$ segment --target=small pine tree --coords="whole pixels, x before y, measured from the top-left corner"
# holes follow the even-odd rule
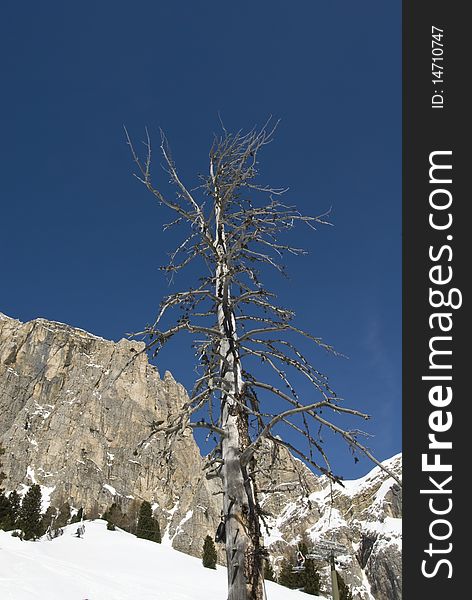
[[[128,532],[132,534],[136,534],[136,530],[139,512],[140,506],[140,502],[134,499],[127,505],[127,512],[124,514],[122,523],[120,526]]]
[[[288,559],[284,559],[278,579],[278,583],[283,586],[287,587],[291,589],[301,589],[303,586],[303,581],[300,573],[293,573],[293,565]]]
[[[2,470],[2,466],[1,455],[2,457],[5,453],[5,451],[2,444],[0,444],[0,494],[3,494],[2,484],[6,477],[5,473]]]
[[[5,452],[3,447],[0,443],[0,529],[6,529],[6,524],[8,521],[10,514],[10,505],[9,498],[5,495],[4,491],[1,486],[3,482],[6,477],[2,470],[2,466],[1,457]]]
[[[345,582],[341,575],[337,572],[337,578],[339,593],[340,600],[353,600],[352,592],[350,588]]]
[[[212,569],[216,569],[217,556],[217,552],[212,537],[209,535],[207,535],[204,540],[202,556],[202,562],[204,567]]]
[[[305,558],[304,568],[300,575],[300,581],[302,585],[303,592],[312,595],[319,595],[321,579],[317,569],[313,560]],[[303,556],[306,557],[309,553],[309,546],[312,544],[306,535],[302,535],[301,541],[298,547]]]
[[[4,493],[0,493],[0,529],[8,531],[9,529],[8,524],[10,520],[11,507],[9,499]]]
[[[60,506],[58,515],[55,521],[55,528],[62,528],[69,524],[71,517],[71,506],[66,502]]]
[[[139,513],[136,535],[139,538],[145,539],[159,543],[161,542],[161,535],[159,525],[156,519],[153,518],[152,513],[152,508],[149,502],[143,500]]]
[[[15,490],[10,493],[9,497],[10,507],[10,523],[9,525],[11,529],[15,529],[17,525],[21,504],[21,499],[19,494]]]
[[[130,526],[130,522],[127,514],[122,512],[121,507],[115,502],[103,513],[102,518],[103,519],[110,523],[113,523],[114,525],[126,530],[129,530]]]
[[[321,579],[313,559],[305,559],[302,570],[294,572],[295,563],[287,559],[283,561],[281,570],[278,579],[278,583],[291,589],[298,589],[310,595],[319,595],[320,589],[320,583]],[[299,544],[299,549],[303,556],[307,557],[308,551],[307,543],[304,541]]]
[[[308,594],[313,595],[319,595],[320,589],[320,576],[315,566],[314,561],[310,559],[306,559],[305,564],[305,569],[303,573],[303,583],[304,581],[303,591]]]
[[[51,527],[53,522],[56,515],[56,509],[51,506],[49,506],[44,514],[41,519],[41,535],[44,535],[47,531],[49,527]]]
[[[0,494],[0,529],[4,529],[6,531],[14,530],[16,526],[21,502],[20,497],[16,491],[12,491],[8,496],[5,494]]]
[[[264,578],[266,581],[270,581],[277,582],[277,578],[274,570],[271,563],[268,559],[266,559],[264,569]]]
[[[18,526],[22,531],[24,540],[37,539],[41,534],[41,487],[34,483],[24,497],[22,502],[18,520]]]

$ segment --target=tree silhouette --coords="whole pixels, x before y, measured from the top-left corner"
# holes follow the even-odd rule
[[[272,581],[276,582],[277,580],[276,574],[272,566],[272,565],[268,559],[265,560],[264,573],[264,579],[268,581]]]
[[[161,535],[159,525],[156,519],[153,518],[152,513],[152,508],[149,502],[143,500],[139,513],[136,535],[139,538],[145,539],[159,543],[161,542]]]
[[[223,129],[222,136],[216,136],[209,156],[209,173],[194,190],[187,187],[179,175],[166,138],[161,134],[161,150],[170,180],[176,189],[176,197],[169,198],[153,183],[151,141],[146,130],[144,158],[140,158],[127,132],[127,141],[137,168],[136,177],[174,217],[164,228],[183,226],[186,232],[163,269],[171,278],[189,264],[199,262],[200,277],[195,285],[164,298],[154,322],[135,335],[145,335],[155,356],[166,342],[179,332],[190,332],[194,337],[194,347],[200,370],[189,400],[168,422],[154,427],[142,444],[161,431],[166,433],[170,453],[173,438],[192,428],[205,428],[216,442],[205,466],[208,477],[216,476],[222,479],[229,589],[228,600],[260,600],[263,596],[263,570],[264,550],[261,546],[261,512],[256,492],[257,452],[264,442],[287,449],[333,481],[341,480],[332,470],[323,443],[321,429],[326,428],[343,438],[353,451],[360,451],[379,464],[359,439],[362,433],[357,428],[346,429],[334,420],[340,415],[368,419],[367,415],[344,405],[331,388],[326,377],[315,368],[295,339],[302,338],[318,348],[336,354],[334,349],[318,337],[294,325],[294,312],[275,303],[275,294],[264,286],[262,279],[268,267],[285,274],[284,255],[303,255],[306,251],[281,239],[284,232],[290,232],[297,223],[313,229],[318,225],[327,224],[327,214],[306,216],[280,198],[286,190],[258,183],[258,158],[260,150],[271,141],[274,130],[268,123],[259,130],[233,134]],[[290,372],[311,385],[314,395],[304,400],[298,395]],[[298,434],[301,444],[294,444],[279,434],[284,428]],[[172,310],[179,312],[172,322],[167,321]]]
[[[6,495],[4,489],[2,489],[2,484],[6,477],[5,473],[2,470],[2,463],[1,458],[5,451],[2,445],[0,443],[0,528],[7,530],[9,529],[9,525],[11,518],[11,507],[9,499]]]
[[[41,534],[41,499],[42,497],[40,485],[34,484],[30,488],[23,499],[19,513],[18,520],[18,526],[22,531],[23,535],[23,539],[29,540],[38,538]]]
[[[211,536],[207,535],[204,541],[202,555],[202,560],[203,566],[207,568],[216,569],[217,555],[216,549],[213,540]]]

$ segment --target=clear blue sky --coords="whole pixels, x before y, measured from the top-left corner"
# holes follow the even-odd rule
[[[370,413],[373,418],[364,428],[374,435],[368,443],[381,460],[401,450],[401,2],[283,2],[275,0],[224,2],[86,1],[74,3],[57,1],[4,3],[0,28],[0,53],[2,65],[1,120],[1,249],[0,311],[25,321],[39,316],[68,323],[115,340],[151,321],[161,297],[170,290],[158,269],[172,241],[160,228],[169,218],[132,176],[133,166],[123,137],[123,123],[138,140],[145,125],[157,134],[159,125],[166,131],[182,176],[192,186],[198,173],[205,171],[212,133],[218,129],[218,110],[229,130],[262,124],[270,113],[281,120],[275,141],[261,156],[262,178],[273,186],[290,186],[287,198],[306,213],[317,214],[332,206],[332,226],[313,234],[301,229],[299,235],[311,256],[290,262],[291,281],[272,279],[267,284],[279,291],[281,303],[295,308],[298,324],[325,339],[351,358],[345,361],[314,353],[313,360],[330,378],[333,388],[351,405]],[[168,369],[187,386],[192,384],[191,354],[173,344],[157,362],[160,372]],[[346,477],[359,477],[371,468],[367,460],[355,465],[348,453],[334,445],[334,467]]]

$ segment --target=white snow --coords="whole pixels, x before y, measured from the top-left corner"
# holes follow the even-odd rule
[[[172,522],[173,516],[179,507],[180,501],[178,498],[171,509],[166,511],[168,514],[167,519],[168,523],[167,524],[164,532],[162,536],[162,543],[165,544],[170,544],[171,540],[169,532],[170,527]]]
[[[385,546],[394,543],[401,549],[402,547],[402,519],[386,516],[384,520],[380,522],[371,521],[367,522],[363,521],[363,529],[368,532],[383,536],[379,538],[376,543]]]
[[[59,329],[65,329],[74,333],[75,333],[81,337],[88,337],[93,339],[105,341],[110,341],[100,337],[92,334],[80,328],[76,327],[56,321],[52,321],[42,318],[38,318],[33,320],[39,323],[47,330],[55,333]],[[48,325],[51,326],[53,327],[48,327]]]
[[[51,502],[51,496],[54,491],[56,486],[53,486],[49,487],[40,485],[42,497],[41,502],[41,510],[44,514],[49,507]]]
[[[41,511],[44,513],[50,505],[51,501],[51,496],[54,491],[56,486],[48,486],[40,485],[41,493]],[[33,485],[38,483],[35,474],[35,470],[32,466],[28,466],[25,478],[30,480]],[[22,499],[31,487],[31,486],[25,484],[21,484],[21,489],[17,491]],[[48,477],[53,475],[47,472],[41,467],[37,470],[42,472],[43,476]]]
[[[37,483],[35,475],[35,470],[30,466],[28,466],[27,469],[26,475],[26,479],[30,479],[33,484],[35,484]]]
[[[41,467],[37,468],[38,472],[41,472],[41,477],[54,477],[54,473],[46,471]]]
[[[35,402],[35,406],[36,410],[32,413],[33,417],[35,415],[40,415],[44,420],[48,418],[55,407],[54,405],[47,404],[43,406]]]
[[[226,568],[218,566],[216,570],[205,569],[199,559],[178,552],[170,547],[137,538],[120,530],[113,532],[107,531],[105,521],[85,521],[85,534],[83,539],[75,538],[76,525],[67,526],[62,536],[50,541],[45,539],[35,542],[23,542],[0,530],[0,552],[2,564],[0,575],[0,597],[5,600],[109,600],[221,600],[227,596],[227,583]],[[306,600],[306,594],[279,586],[271,582],[266,582],[267,600]]]
[[[168,515],[169,515],[168,519],[169,519],[174,515],[178,508],[180,503],[180,502],[179,498],[174,504],[174,505],[172,508],[172,509],[167,510]]]
[[[112,486],[108,484],[103,484],[103,488],[104,488],[108,491],[109,491],[112,496],[118,495],[116,489]]]
[[[357,480],[343,481],[344,487],[337,484],[330,485],[329,481],[325,476],[318,478],[319,488],[308,496],[312,509],[302,496],[294,501],[287,503],[276,517],[265,517],[270,529],[269,533],[264,532],[264,542],[270,553],[272,544],[279,542],[279,548],[285,545],[294,546],[298,540],[290,531],[294,531],[289,525],[301,520],[310,510],[320,515],[313,524],[304,531],[315,545],[318,540],[341,539],[350,530],[357,533],[370,534],[376,538],[375,545],[376,552],[392,545],[401,553],[402,543],[402,519],[388,516],[388,504],[387,495],[395,480],[384,473],[378,466]],[[394,473],[401,474],[401,453],[387,460],[382,463]],[[355,561],[355,554],[359,546],[359,542],[353,544],[348,554],[338,557],[346,566]],[[365,573],[363,572],[364,582],[353,591],[361,592],[373,600]],[[368,503],[364,511],[359,512],[359,504],[356,504],[359,497]],[[341,500],[336,509],[331,502],[332,496]],[[325,581],[330,577],[326,568],[322,570]],[[263,507],[268,497],[264,495],[261,499]],[[354,509],[357,513],[354,517]]]
[[[175,530],[175,532],[170,541],[172,541],[175,536],[184,531],[183,526],[186,522],[192,518],[193,514],[193,510],[189,510],[177,526]]]
[[[382,477],[382,472],[381,468],[377,466],[363,477],[356,480],[347,480],[343,481],[344,488],[340,488],[343,494],[353,496],[359,493],[364,489],[370,487],[376,479]],[[400,463],[402,455],[401,453],[395,455],[381,464],[393,471],[395,471],[395,467]],[[391,487],[393,480],[389,477],[384,484],[388,487],[384,490],[387,491],[389,487]]]

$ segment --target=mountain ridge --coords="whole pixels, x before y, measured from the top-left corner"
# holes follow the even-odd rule
[[[68,325],[39,318],[25,324],[0,313],[0,439],[7,450],[3,459],[7,489],[26,490],[32,482],[41,484],[48,500],[57,506],[66,501],[94,516],[100,515],[115,501],[131,514],[143,499],[150,501],[161,526],[165,540],[175,548],[196,556],[200,556],[202,539],[208,534],[213,535],[220,520],[221,488],[218,480],[207,480],[202,473],[203,459],[191,432],[177,441],[165,459],[163,435],[151,435],[153,424],[174,414],[188,397],[186,391],[167,370],[162,379],[143,351],[145,344],[124,339],[113,342]],[[317,477],[300,461],[283,451],[278,452],[275,468],[268,459],[270,449],[266,448],[258,455],[264,474],[258,487],[265,490],[259,499],[271,529],[264,540],[277,567],[282,556],[290,553],[304,531],[315,542],[321,535],[336,538],[349,548],[346,576],[357,600],[398,600],[401,596],[401,491],[396,483],[377,467],[359,480],[332,488],[326,477]],[[397,455],[385,462],[401,475],[401,457]],[[320,565],[326,579],[326,565]]]

